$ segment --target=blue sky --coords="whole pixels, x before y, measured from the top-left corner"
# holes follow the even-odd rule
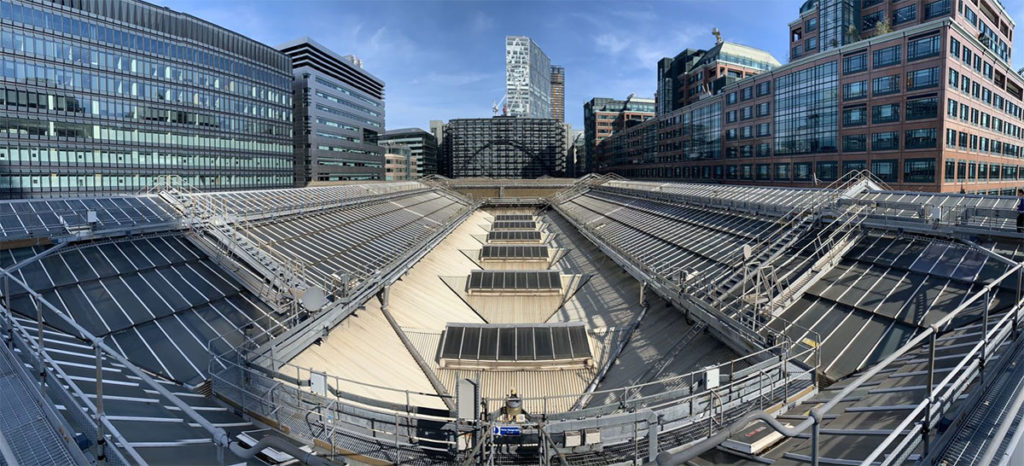
[[[415,127],[428,128],[429,120],[491,116],[491,104],[504,94],[504,36],[528,35],[537,42],[554,63],[566,67],[566,121],[581,130],[583,103],[595,96],[623,98],[631,93],[652,97],[656,88],[656,61],[663,56],[672,56],[686,48],[708,48],[715,42],[710,29],[718,26],[725,40],[762,48],[786,63],[788,22],[796,18],[802,0],[762,0],[594,1],[570,0],[533,1],[461,0],[455,1],[255,0],[155,0],[159,4],[197,16],[273,46],[298,37],[309,36],[341,54],[355,54],[363,60],[366,69],[386,82],[386,124],[388,128]],[[1024,0],[1004,1],[1013,19],[1024,20]],[[1017,67],[1024,66],[1022,58],[1016,57]]]

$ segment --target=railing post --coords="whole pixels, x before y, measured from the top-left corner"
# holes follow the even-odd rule
[[[37,320],[37,373],[40,379],[40,384],[45,387],[46,379],[45,381],[46,375],[44,364],[45,351],[43,322],[42,307],[40,299],[37,295],[33,294],[32,299],[35,308]]]
[[[814,420],[812,427],[812,466],[819,466],[819,441],[820,425],[820,421],[815,415]]]
[[[988,323],[989,319],[990,297],[990,289],[986,289],[985,293],[983,319],[982,347],[980,354],[979,381],[981,382],[981,386],[984,387],[985,378],[984,377],[984,372],[987,361],[988,352],[987,347],[989,340]]]
[[[104,416],[103,393],[102,350],[98,345],[94,345],[95,354],[96,384],[96,402],[97,450],[98,448],[96,459],[101,462],[105,461],[105,437],[103,421]]]
[[[927,395],[927,407],[924,413],[924,424],[922,430],[922,444],[923,456],[926,457],[929,455],[929,443],[928,439],[932,418],[931,414],[934,394],[935,355],[936,349],[937,332],[933,329],[930,339],[929,346],[929,361]]]

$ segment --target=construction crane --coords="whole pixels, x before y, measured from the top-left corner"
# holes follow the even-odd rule
[[[492,104],[492,111],[494,116],[497,116],[499,113],[499,108],[502,115],[507,115],[507,108],[504,104],[507,98],[507,94],[497,101]]]

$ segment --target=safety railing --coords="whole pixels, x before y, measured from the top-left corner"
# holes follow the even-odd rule
[[[383,403],[371,396],[359,396],[345,390],[350,382],[338,377],[329,377],[325,393],[314,393],[309,382],[310,373],[298,368],[294,380],[282,381],[279,375],[273,376],[263,369],[232,357],[219,356],[218,362],[227,368],[211,374],[212,392],[235,405],[244,412],[299,440],[334,453],[353,453],[394,463],[411,462],[429,462],[428,458],[449,459],[457,446],[452,430],[446,428],[455,422],[446,409],[426,408],[416,404],[416,400],[431,395],[377,386],[376,390],[391,390],[409,397],[409,404]]]
[[[105,358],[115,361],[140,380],[142,384],[179,410],[183,416],[209,433],[213,444],[222,448],[230,447],[232,441],[223,429],[213,424],[118,352],[109,347],[102,338],[96,337],[14,274],[0,267],[0,276],[3,282],[3,323],[10,338],[35,360],[41,384],[51,386],[55,382],[48,382],[48,377],[62,382],[73,393],[68,396],[81,401],[92,414],[86,414],[96,429],[86,434],[94,441],[107,438],[108,433],[115,442],[101,442],[114,452],[113,457],[123,464],[130,463],[145,464],[143,459],[106,415],[103,409],[103,390],[102,365]],[[60,365],[49,356],[45,347],[43,312],[44,308],[74,331],[75,335],[93,346],[95,352],[96,382],[96,401],[82,393],[75,383],[64,372]],[[36,309],[36,329],[28,329],[15,319],[10,304],[12,284],[27,293]],[[66,406],[67,410],[79,409],[77,402]],[[103,456],[107,451],[99,451],[97,456]]]
[[[766,420],[772,428],[788,437],[796,437],[811,428],[812,461],[816,463],[820,460],[819,433],[824,416],[850,395],[908,353],[927,347],[928,351],[926,397],[892,429],[890,433],[861,464],[871,465],[884,455],[883,464],[901,463],[921,446],[925,458],[937,450],[934,440],[929,438],[938,422],[958,402],[961,395],[971,390],[982,390],[992,379],[983,375],[993,370],[992,360],[1001,365],[1007,363],[1007,358],[998,359],[997,349],[1009,341],[1018,341],[1024,316],[1021,286],[1024,263],[1018,263],[961,302],[957,307],[848,383],[828,401],[811,410],[810,415],[794,427],[784,427],[762,413],[753,413],[740,419],[727,430],[739,429],[754,418]],[[937,385],[933,382],[937,373],[935,362],[936,340],[964,313],[979,303],[983,304],[981,320],[983,330],[977,343]],[[720,433],[678,453],[659,457],[659,464],[682,464],[717,446],[728,437]],[[997,287],[1016,290],[1016,298],[1012,306],[994,324],[990,321],[994,292]]]

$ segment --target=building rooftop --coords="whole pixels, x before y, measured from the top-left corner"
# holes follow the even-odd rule
[[[435,176],[420,182],[361,183],[297,189],[199,194],[179,186],[140,196],[0,202],[0,274],[4,280],[0,384],[19,387],[18,403],[5,403],[0,428],[18,462],[30,462],[41,444],[56,458],[96,457],[96,416],[102,406],[108,457],[136,463],[243,461],[270,463],[308,453],[360,462],[450,462],[475,458],[513,464],[543,462],[542,450],[572,463],[643,460],[676,463],[810,462],[816,450],[822,462],[870,461],[883,455],[928,456],[952,462],[976,462],[1012,451],[1020,413],[1007,408],[1024,377],[1018,364],[1023,249],[1011,215],[1015,197],[893,192],[864,172],[822,189],[641,182],[595,176],[572,180],[448,180]],[[520,434],[494,437],[495,448],[461,449],[455,433],[462,429]],[[742,431],[756,419],[781,424],[773,442],[745,443]],[[268,433],[273,445],[254,458],[247,448]],[[927,446],[912,440],[924,424],[932,431]],[[820,409],[818,447],[808,433]],[[54,432],[75,433],[79,442],[60,441]],[[37,390],[40,366],[50,389]]]

